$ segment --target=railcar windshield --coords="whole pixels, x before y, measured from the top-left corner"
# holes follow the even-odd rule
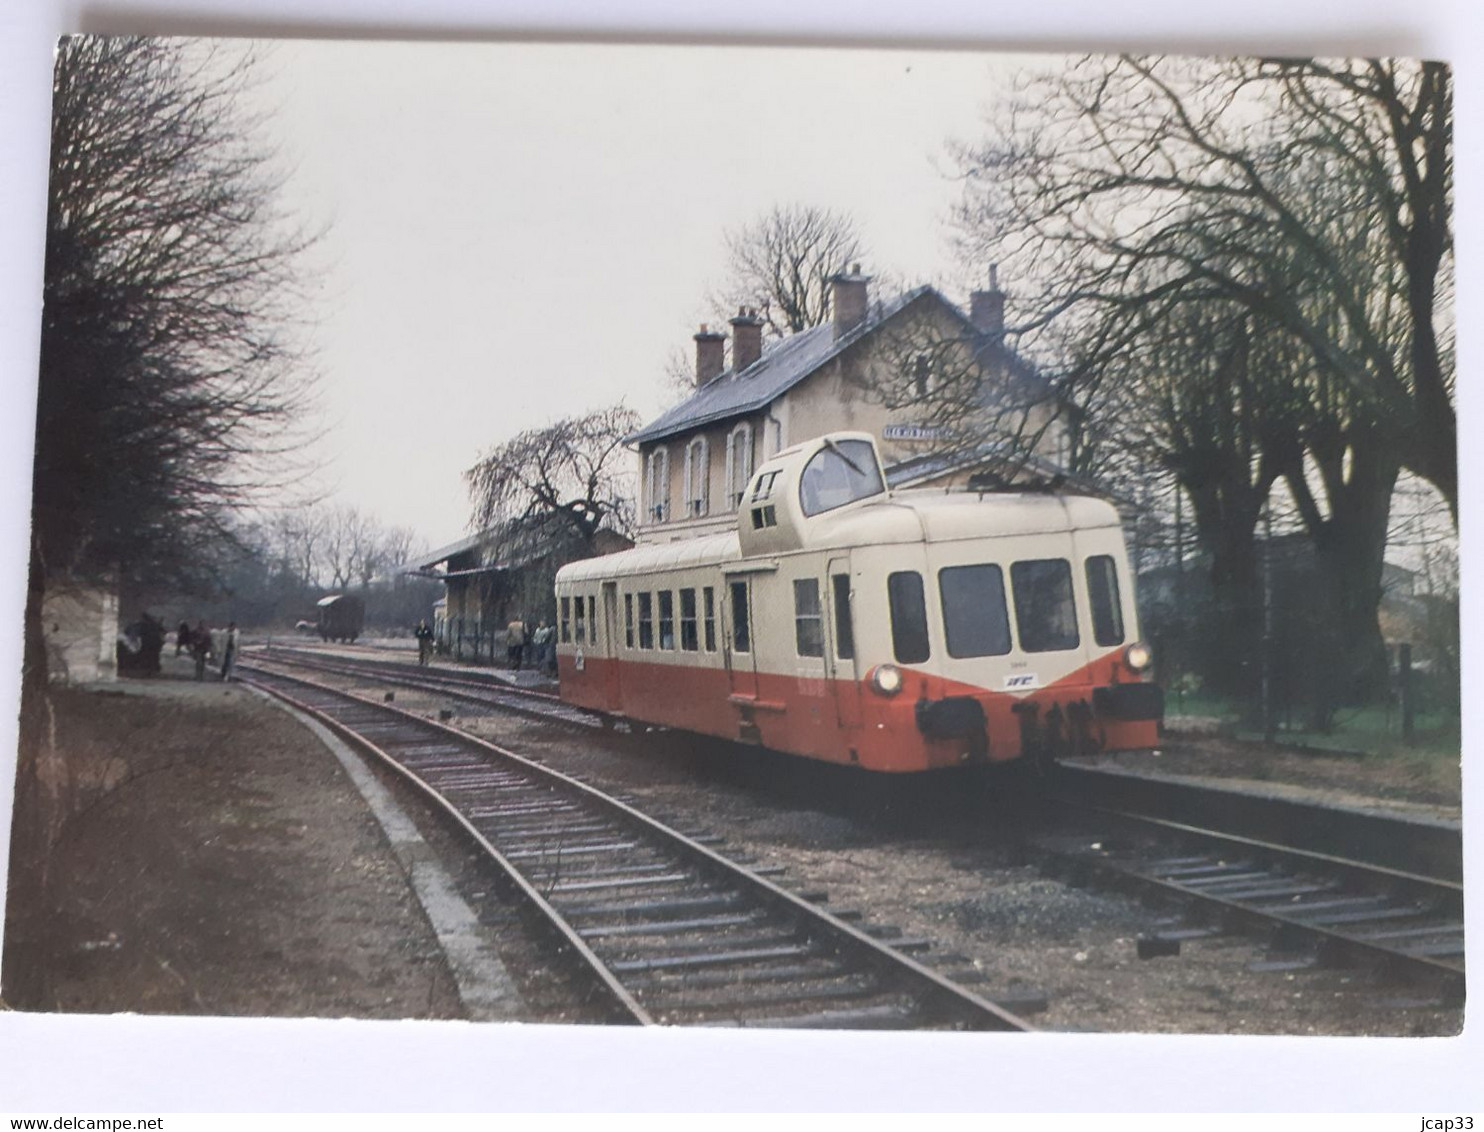
[[[884,488],[873,448],[870,442],[862,440],[825,441],[827,446],[814,455],[805,467],[800,480],[800,500],[805,516],[812,516],[882,492]]]
[[[1064,559],[1044,559],[1016,562],[1010,567],[1017,627],[1021,647],[1024,652],[1064,651],[1076,648],[1079,642],[1070,563]]]
[[[938,575],[947,647],[950,656],[958,659],[1008,654],[1011,648],[1011,636],[1002,569],[994,563],[943,568]]]

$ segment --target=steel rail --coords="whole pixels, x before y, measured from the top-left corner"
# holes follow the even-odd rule
[[[653,1024],[653,1018],[630,994],[519,869],[454,805],[428,781],[370,739],[333,716],[277,687],[267,684],[246,674],[257,670],[244,663],[238,669],[242,681],[280,699],[319,722],[353,745],[371,754],[411,784],[463,830],[485,853],[517,889],[522,898],[543,917],[549,929],[555,931],[587,968],[588,972],[617,1007],[617,1020],[647,1025]],[[325,691],[324,686],[310,685]]]
[[[1267,932],[1287,949],[1305,943],[1322,959],[1353,958],[1435,983],[1448,1001],[1463,1001],[1466,977],[1462,965],[1462,884],[1122,810],[1079,802],[1072,805],[1105,821],[1113,821],[1115,830],[1147,831],[1207,850],[1194,856],[1168,858],[1158,847],[1133,853],[1111,845],[1107,837],[1071,845],[1052,838],[1038,842],[1041,849],[1076,870],[1085,868],[1206,913],[1226,927]],[[1458,965],[1438,958],[1428,950],[1459,953]]]
[[[1453,883],[1462,880],[1462,823],[1436,819],[1405,818],[1376,809],[1357,809],[1253,792],[1219,784],[1152,775],[1116,768],[1082,766],[1061,762],[1054,765],[1049,785],[1056,800],[1108,806],[1144,817],[1181,822],[1220,832]]]
[[[446,695],[458,699],[539,719],[595,729],[611,729],[617,718],[566,703],[553,693],[511,685],[492,679],[481,679],[399,662],[328,656],[275,646],[271,651],[254,657],[260,663],[276,664],[336,675],[370,678],[382,683]]]
[[[528,688],[506,683],[478,668],[451,670],[441,665],[422,665],[415,662],[395,659],[382,654],[352,657],[294,646],[268,643],[257,648],[258,656],[278,656],[317,662],[341,662],[368,670],[382,670],[403,675],[432,676],[473,687],[490,688],[560,702],[558,693],[536,688]],[[371,646],[362,646],[370,651]]]
[[[597,953],[604,939],[625,939],[628,912],[644,906],[643,896],[597,907],[620,917],[618,923],[601,924],[586,935],[521,874],[511,853],[502,853],[449,798],[441,797],[440,808],[454,815],[503,869],[522,880],[522,893],[555,922],[576,953],[602,966],[601,980],[616,1002],[639,1002],[644,978],[652,979],[647,988],[664,998],[664,979],[678,974],[684,987],[707,985],[704,977],[687,975],[690,970],[729,964],[739,968],[722,987],[734,991],[753,979],[779,1003],[831,998],[831,985],[846,984],[834,997],[860,993],[851,985],[868,978],[875,996],[892,1001],[863,1011],[827,1010],[811,1015],[781,1015],[759,1019],[707,1018],[708,1023],[787,1027],[791,1024],[858,1025],[898,1024],[983,1030],[1028,1030],[1032,1028],[1015,1014],[971,992],[747,868],[586,783],[488,741],[384,703],[282,673],[262,673],[271,681],[287,681],[377,716],[424,729],[446,740],[494,756],[500,763],[617,818],[625,826],[644,835],[647,848],[676,853],[696,867],[699,878],[724,885],[754,905],[783,937],[799,942],[783,945],[731,940],[731,951],[715,952],[705,939],[669,954],[604,961]],[[736,929],[737,901],[704,887],[700,895],[667,902],[666,911],[698,905],[690,920],[651,921],[652,935],[703,923],[724,904],[720,918]],[[561,891],[603,899],[604,892],[672,883],[674,870],[660,864],[626,868],[630,880],[568,881]],[[427,793],[435,789],[347,723],[302,701],[297,705],[331,722],[338,732],[369,748]],[[810,961],[832,955],[846,966],[839,970],[810,968]],[[799,990],[779,992],[778,978],[799,980]],[[655,1022],[656,1009],[643,1005],[637,1022]],[[618,849],[601,846],[605,865],[612,866]],[[748,1008],[746,1000],[730,1003],[738,1012]],[[668,1013],[684,1013],[683,998]],[[283,694],[262,681],[263,690]],[[634,875],[658,867],[659,873]]]

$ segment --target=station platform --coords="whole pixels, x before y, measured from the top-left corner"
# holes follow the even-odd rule
[[[333,1018],[467,1018],[443,948],[383,827],[330,748],[286,712],[241,684],[194,680],[189,656],[175,657],[171,646],[162,658],[162,675],[55,691],[56,732],[77,774],[77,789],[98,795],[72,823],[51,864],[62,906],[49,918],[23,908],[7,908],[5,1005],[21,1010]]]

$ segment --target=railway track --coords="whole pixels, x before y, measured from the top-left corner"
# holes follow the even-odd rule
[[[1035,839],[1054,872],[1093,877],[1181,905],[1191,923],[1140,942],[1141,955],[1177,954],[1181,941],[1238,929],[1268,938],[1273,957],[1264,964],[1287,969],[1321,963],[1363,963],[1436,984],[1446,1002],[1461,1001],[1464,992],[1461,833],[1457,823],[1409,821],[1387,814],[1320,805],[1191,782],[1064,763],[1057,766],[1049,787],[1053,805],[1080,833],[1039,836]],[[273,657],[329,674],[375,678],[553,721],[595,728],[612,724],[599,715],[568,707],[549,694],[511,689],[489,677],[443,673],[397,662],[327,659],[311,653],[274,649]]]
[[[244,680],[314,716],[400,774],[468,833],[542,922],[613,1020],[643,1024],[751,1026],[777,1028],[1023,1030],[1031,1028],[1010,1011],[980,997],[695,839],[675,831],[592,787],[487,742],[400,709],[248,662],[239,669]]]
[[[564,703],[555,694],[538,689],[516,687],[477,672],[461,673],[399,661],[348,658],[300,649],[272,646],[255,654],[260,660],[329,675],[352,677],[371,677],[379,682],[427,691],[432,690],[459,700],[550,721],[591,729],[612,728],[613,718]]]
[[[1058,872],[1109,882],[1172,902],[1184,910],[1189,924],[1140,941],[1142,956],[1177,954],[1182,940],[1234,929],[1267,936],[1270,954],[1256,969],[1289,969],[1320,964],[1364,964],[1435,987],[1446,1004],[1462,1003],[1465,992],[1461,831],[1449,823],[1423,822],[1206,786],[1075,767],[1059,767],[1053,781],[1057,799],[1083,832],[1037,839]]]

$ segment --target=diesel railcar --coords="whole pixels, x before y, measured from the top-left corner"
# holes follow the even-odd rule
[[[742,496],[736,531],[653,545],[571,564],[557,574],[559,675],[563,699],[626,720],[750,742],[785,752],[885,772],[910,772],[1071,752],[1152,747],[1163,710],[1162,692],[1150,679],[1151,653],[1139,640],[1133,590],[1118,513],[1105,501],[1070,494],[889,491],[871,436],[842,432],[790,447],[762,464]]]

